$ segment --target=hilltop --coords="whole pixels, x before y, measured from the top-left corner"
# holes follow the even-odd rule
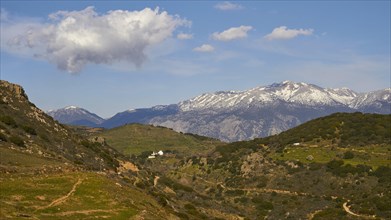
[[[137,155],[145,151],[154,151],[156,152],[160,150],[180,153],[195,154],[205,151],[209,151],[214,149],[216,145],[223,145],[220,141],[211,138],[199,136],[200,135],[186,134],[176,132],[171,129],[158,126],[137,124],[130,124],[103,131],[101,133],[91,134],[92,137],[103,137],[109,145],[115,148],[122,153],[126,155],[133,154]]]

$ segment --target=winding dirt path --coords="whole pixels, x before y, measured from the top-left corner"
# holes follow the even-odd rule
[[[44,213],[41,215],[50,216],[67,216],[71,215],[80,214],[89,215],[95,213],[108,213],[110,214],[115,213],[122,210],[122,209],[107,210],[101,209],[93,209],[91,210],[84,210],[68,211],[57,213]]]
[[[74,184],[72,188],[66,195],[52,201],[49,205],[41,207],[40,207],[36,210],[40,210],[48,208],[59,205],[60,204],[66,201],[76,190],[77,186],[81,184],[82,183],[82,179],[79,178],[77,182]]]
[[[363,218],[368,219],[375,219],[376,217],[375,215],[369,216],[371,215],[363,215],[355,213],[350,210],[350,206],[347,205],[349,201],[350,200],[346,201],[347,202],[343,203],[343,208],[345,211],[346,212],[349,214],[354,216]]]

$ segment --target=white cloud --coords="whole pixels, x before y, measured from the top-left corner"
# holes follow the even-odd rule
[[[294,38],[298,36],[299,35],[312,35],[313,31],[313,29],[287,29],[287,27],[286,26],[282,26],[275,28],[271,33],[265,36],[265,38],[268,40],[286,40]]]
[[[183,40],[188,40],[193,38],[193,35],[191,34],[179,33],[177,36],[178,39]]]
[[[208,44],[204,44],[200,46],[193,49],[193,51],[200,52],[211,52],[215,50],[216,49],[212,46]]]
[[[229,41],[242,38],[246,38],[247,36],[247,32],[251,30],[253,28],[250,26],[243,26],[243,25],[239,27],[233,27],[226,30],[220,33],[216,32],[212,34],[212,38],[216,40],[223,41]]]
[[[123,61],[129,62],[139,67],[146,59],[145,51],[148,47],[158,44],[171,37],[177,27],[190,25],[190,22],[177,16],[170,15],[165,11],[160,12],[158,7],[154,10],[148,8],[138,11],[114,10],[101,15],[94,11],[94,7],[88,7],[80,11],[59,11],[53,14],[49,15],[50,23],[37,22],[28,24],[21,22],[9,22],[2,24],[2,32],[8,34],[2,35],[2,39],[6,44],[2,43],[2,48],[10,52],[29,51],[36,56],[56,64],[59,69],[74,73],[80,72],[84,66],[90,63],[101,64],[110,64],[114,62]]]
[[[227,1],[223,2],[220,2],[214,6],[216,9],[223,10],[239,10],[244,8],[243,6],[239,4],[235,4]]]

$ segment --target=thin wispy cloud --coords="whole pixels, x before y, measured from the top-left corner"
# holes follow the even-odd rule
[[[312,29],[289,29],[285,26],[282,26],[275,28],[272,32],[264,37],[265,39],[270,40],[288,40],[296,37],[300,35],[306,35],[304,36],[312,35],[314,30]]]
[[[216,49],[211,45],[207,44],[204,44],[200,46],[193,49],[193,51],[200,52],[212,52]]]
[[[242,5],[233,3],[226,1],[224,2],[220,2],[214,6],[216,9],[225,11],[230,10],[240,10],[244,8]]]
[[[98,64],[111,64],[114,62],[125,61],[140,67],[147,58],[144,51],[149,47],[158,44],[171,37],[176,29],[180,26],[185,26],[190,25],[190,22],[175,15],[171,15],[164,11],[159,11],[159,8],[153,9],[148,8],[138,11],[116,10],[107,12],[106,14],[98,14],[93,7],[88,7],[80,11],[59,11],[49,15],[49,23],[38,22],[26,25],[21,22],[9,22],[2,25],[2,32],[9,33],[3,37],[7,44],[2,44],[5,49],[12,52],[20,50],[26,51],[31,50],[35,56],[55,64],[59,69],[74,73],[80,72],[86,65],[91,63]]]
[[[211,37],[215,40],[222,41],[229,41],[244,38],[248,37],[247,36],[247,32],[253,29],[253,27],[251,26],[245,26],[244,25],[237,27],[233,27],[228,29],[224,31],[219,33],[218,32],[214,32]]]
[[[182,40],[186,40],[193,39],[193,35],[191,34],[179,33],[177,36],[178,39]]]

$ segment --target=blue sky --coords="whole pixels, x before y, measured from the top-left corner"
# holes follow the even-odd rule
[[[22,85],[27,92],[31,101],[44,110],[55,109],[71,105],[83,107],[103,117],[109,117],[118,112],[134,108],[150,107],[161,104],[172,104],[204,93],[225,90],[243,90],[286,80],[299,81],[316,84],[323,87],[347,87],[359,92],[371,91],[390,87],[390,1],[241,1],[235,2],[213,1],[1,1],[1,79]]]

